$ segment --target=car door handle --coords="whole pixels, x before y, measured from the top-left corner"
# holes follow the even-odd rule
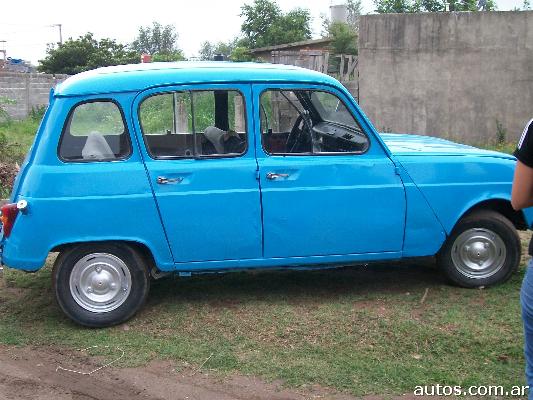
[[[270,180],[275,180],[279,178],[288,178],[289,176],[289,174],[285,173],[276,173],[270,172],[266,174],[266,178]]]
[[[160,177],[157,177],[157,183],[160,184],[167,184],[176,183],[180,183],[184,180],[183,179],[182,177],[172,178],[167,178],[162,176],[158,176]]]

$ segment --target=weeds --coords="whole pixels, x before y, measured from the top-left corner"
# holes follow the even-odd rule
[[[506,144],[507,144],[507,130],[504,128],[502,123],[497,119],[496,120],[496,142],[497,146],[502,146]]]
[[[0,122],[0,198],[5,198],[9,196],[14,179],[22,162],[32,143],[39,123],[45,108],[38,107],[33,109],[28,118],[21,121],[17,121],[9,119]]]
[[[15,104],[15,101],[10,99],[6,97],[0,97],[0,122],[9,122],[11,119],[9,115],[5,109],[5,105],[14,104]]]

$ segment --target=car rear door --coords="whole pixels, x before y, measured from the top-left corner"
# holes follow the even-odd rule
[[[175,262],[199,262],[259,258],[262,254],[262,238],[260,196],[256,172],[257,167],[253,144],[249,134],[252,124],[246,110],[251,110],[251,90],[249,85],[200,85],[169,87],[149,90],[139,95],[134,104],[135,121],[142,152],[149,177]]]
[[[262,200],[265,257],[301,257],[334,255],[400,253],[403,245],[406,204],[403,184],[393,163],[369,129],[368,125],[347,96],[333,88],[316,86],[256,84],[253,88],[256,121],[261,121],[256,127],[257,143],[256,149],[259,168]],[[336,123],[321,123],[316,111],[308,110],[304,103],[310,103],[313,97],[323,97],[324,106],[337,118]],[[314,126],[313,134],[317,138],[302,139],[301,129],[305,129],[305,119]],[[351,128],[342,128],[347,117]],[[307,101],[303,93],[309,93]]]

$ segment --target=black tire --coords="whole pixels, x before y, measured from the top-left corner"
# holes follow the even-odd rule
[[[128,245],[117,243],[94,243],[75,246],[61,253],[57,258],[53,268],[52,278],[54,290],[58,304],[64,313],[72,320],[81,325],[94,328],[108,327],[122,323],[132,317],[143,305],[148,295],[150,283],[149,274],[139,253]],[[105,296],[113,296],[106,301]]]
[[[493,211],[476,211],[462,218],[455,227],[437,255],[437,263],[450,281],[457,285],[468,288],[494,285],[504,282],[509,279],[519,266],[521,255],[521,241],[514,226],[505,216]],[[479,272],[472,268],[477,262],[484,263],[479,265]]]

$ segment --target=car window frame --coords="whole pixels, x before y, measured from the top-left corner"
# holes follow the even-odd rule
[[[67,115],[64,121],[63,126],[58,144],[56,153],[59,160],[64,163],[99,163],[123,161],[130,159],[133,153],[133,144],[131,138],[131,133],[126,120],[124,111],[120,103],[116,99],[109,97],[102,98],[86,99],[75,103],[71,106]],[[126,136],[129,149],[129,152],[124,156],[119,158],[99,160],[93,159],[88,159],[70,160],[66,159],[61,156],[61,148],[66,132],[67,128],[70,128],[72,116],[77,107],[89,103],[97,103],[100,102],[109,102],[115,104],[120,112],[124,129],[122,134]]]
[[[193,160],[216,159],[232,159],[244,157],[249,152],[250,144],[250,134],[248,119],[248,111],[246,103],[246,95],[242,90],[232,87],[230,83],[221,88],[216,88],[208,85],[204,88],[194,87],[188,87],[184,89],[175,89],[152,92],[139,99],[135,116],[144,145],[145,150],[148,156],[153,160]],[[231,91],[238,92],[241,96],[243,100],[243,108],[246,139],[245,143],[246,145],[242,153],[214,154],[186,156],[155,156],[152,152],[147,142],[146,137],[141,119],[141,105],[149,98],[157,95],[178,93],[207,92],[214,92],[218,90],[221,91]],[[191,98],[192,124],[193,131],[194,131],[194,109],[193,98]],[[193,138],[196,150],[196,132],[193,132]]]
[[[343,99],[341,94],[333,90],[322,87],[303,87],[279,85],[281,86],[272,86],[263,88],[258,94],[258,99],[259,109],[262,107],[261,102],[261,98],[264,93],[270,91],[286,92],[303,91],[312,91],[328,93],[335,96],[341,102],[357,124],[368,141],[368,145],[365,151],[347,152],[317,152],[285,153],[271,153],[266,150],[263,139],[263,129],[260,116],[259,117],[259,131],[261,146],[261,148],[264,154],[269,157],[303,156],[340,156],[345,155],[350,156],[367,154],[370,150],[372,146],[372,141],[369,134],[365,130],[348,105]],[[327,121],[330,123],[336,124],[335,122]],[[344,126],[346,125],[338,124]]]

